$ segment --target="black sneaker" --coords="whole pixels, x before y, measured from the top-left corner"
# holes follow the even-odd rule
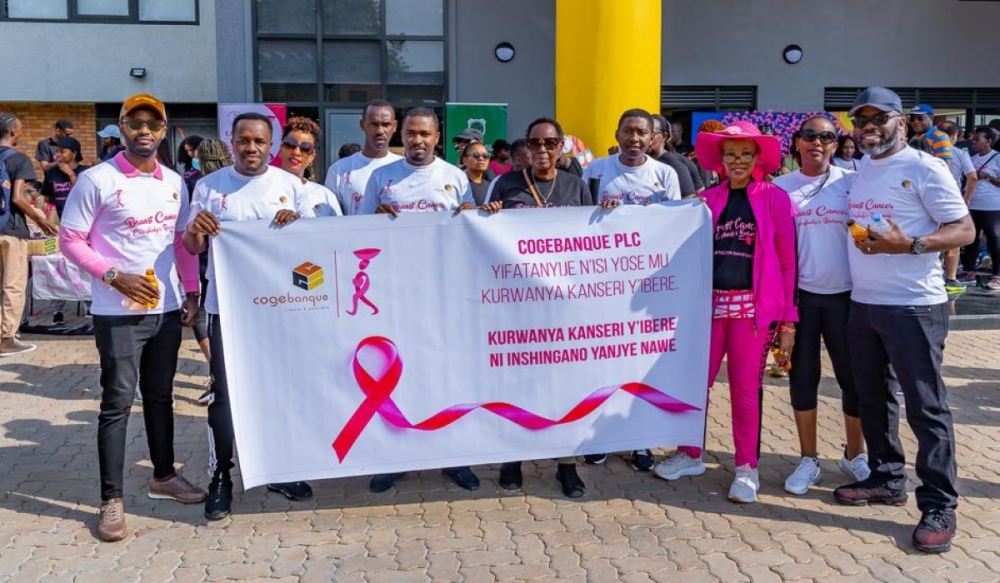
[[[578,498],[583,496],[586,491],[585,485],[579,476],[576,469],[576,464],[558,464],[556,478],[561,483],[564,495],[570,498]]]
[[[464,489],[471,491],[477,490],[480,486],[480,481],[477,476],[473,473],[469,467],[459,467],[455,468],[447,468],[442,470],[442,474],[454,481],[457,485]]]
[[[521,469],[521,462],[507,462],[502,465],[498,483],[501,488],[507,490],[516,490],[521,488],[523,483],[523,477]]]
[[[957,528],[957,519],[953,509],[933,509],[924,513],[913,534],[913,543],[918,550],[928,553],[943,553],[949,551],[951,547],[951,542]]]
[[[586,463],[593,465],[601,465],[606,462],[608,457],[606,453],[602,453],[600,454],[587,454],[583,456]]]
[[[205,503],[205,516],[210,520],[219,520],[230,515],[232,500],[232,491],[233,485],[229,472],[222,470],[216,470],[212,477],[208,490],[208,494]]]
[[[277,483],[267,484],[267,489],[274,492],[280,493],[288,499],[294,501],[304,501],[312,498],[313,494],[312,490],[308,483],[300,481],[299,482],[281,483]]]
[[[398,473],[392,473],[376,475],[371,478],[370,483],[370,491],[374,493],[380,493],[385,491],[392,487],[397,480],[405,474],[400,472]]]
[[[63,312],[58,311],[53,314],[52,323],[53,325],[57,325],[64,324],[65,320]]]
[[[630,462],[632,469],[636,471],[647,472],[651,471],[656,462],[652,452],[648,449],[647,449],[633,451],[630,458]]]
[[[884,504],[892,506],[902,506],[906,504],[908,497],[905,489],[890,488],[883,479],[871,477],[864,480],[836,488],[833,494],[839,504],[858,506],[870,504]]]

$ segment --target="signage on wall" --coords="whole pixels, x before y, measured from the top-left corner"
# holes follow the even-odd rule
[[[454,147],[453,139],[466,130],[476,130],[483,136],[483,142],[489,149],[494,141],[507,138],[507,104],[446,103],[445,108],[445,126],[444,145],[445,157],[448,162],[455,164],[459,161],[460,153]]]

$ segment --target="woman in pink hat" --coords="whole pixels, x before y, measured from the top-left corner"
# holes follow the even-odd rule
[[[758,466],[761,419],[762,379],[768,352],[776,338],[784,362],[792,352],[797,314],[795,299],[796,279],[796,236],[790,199],[785,191],[762,179],[781,167],[781,147],[776,137],[762,135],[755,125],[744,122],[736,122],[719,132],[698,134],[695,148],[699,161],[706,169],[719,173],[724,179],[722,183],[704,192],[703,197],[713,214],[714,234],[713,267],[713,314],[710,356],[709,384],[713,384],[725,355],[731,395],[736,476],[729,493],[730,500],[740,503],[755,503],[759,487]],[[656,466],[655,473],[662,478],[670,480],[705,473],[701,447],[679,447],[678,451]]]

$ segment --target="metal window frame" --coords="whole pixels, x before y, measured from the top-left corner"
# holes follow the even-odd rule
[[[259,67],[259,40],[309,40],[315,38],[316,46],[316,99],[311,101],[286,101],[285,105],[290,108],[315,108],[318,113],[318,124],[326,131],[326,112],[331,109],[362,109],[364,102],[329,101],[325,99],[323,43],[327,41],[374,41],[380,44],[380,77],[381,97],[387,100],[389,91],[388,74],[388,41],[442,41],[444,64],[440,108],[444,107],[449,95],[449,53],[451,41],[448,36],[450,21],[449,10],[452,0],[442,0],[442,34],[438,36],[421,35],[417,36],[386,35],[386,4],[384,0],[379,2],[379,30],[377,34],[325,34],[323,29],[322,0],[313,0],[313,8],[316,20],[316,31],[312,33],[258,33],[258,14],[256,1],[251,12],[251,24],[253,71],[253,97],[256,102],[264,102]],[[320,151],[319,174],[323,175],[334,153],[326,152],[325,148]],[[403,111],[416,106],[411,104],[401,106],[394,104]]]
[[[13,18],[8,16],[8,5],[7,0],[0,0],[0,22],[58,23],[118,24],[196,26],[201,24],[200,16],[201,0],[189,0],[194,2],[195,16],[194,21],[139,20],[139,0],[129,0],[129,15],[125,16],[101,15],[81,15],[78,11],[78,0],[64,0],[67,4],[67,17],[50,19],[38,18]]]

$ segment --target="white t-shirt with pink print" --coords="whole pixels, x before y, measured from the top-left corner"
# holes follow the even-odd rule
[[[866,157],[860,162],[855,181],[849,191],[848,200],[851,218],[864,226],[869,226],[876,211],[899,226],[904,234],[910,237],[922,237],[937,231],[941,225],[959,220],[970,213],[945,161],[908,146],[894,155],[880,159]],[[864,254],[850,241],[847,247],[853,285],[852,300],[865,304],[897,306],[923,306],[944,303],[949,299],[944,287],[943,271],[938,251],[919,254]]]
[[[92,278],[92,313],[96,315],[138,315],[163,313],[180,309],[184,296],[175,264],[174,247],[175,233],[185,229],[189,209],[187,189],[180,175],[159,165],[153,174],[141,173],[120,154],[114,158],[92,168],[80,176],[68,197],[60,222],[65,228],[89,234],[91,248],[121,272],[145,275],[147,268],[153,268],[157,277],[161,298],[157,306],[150,309],[138,305],[98,278]]]

